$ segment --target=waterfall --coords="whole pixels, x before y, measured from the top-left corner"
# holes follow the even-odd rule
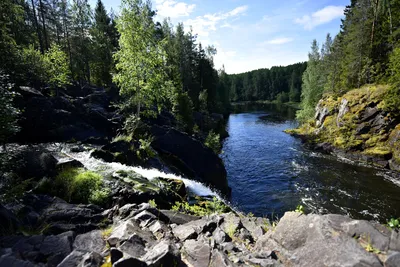
[[[223,199],[215,192],[200,182],[191,180],[171,173],[166,173],[156,169],[146,169],[141,167],[135,166],[130,166],[115,162],[108,163],[90,156],[91,151],[77,152],[71,152],[69,145],[62,145],[61,153],[60,157],[64,154],[69,157],[74,159],[82,163],[86,169],[97,172],[101,173],[104,175],[111,175],[117,171],[132,171],[137,173],[149,180],[159,177],[163,178],[181,180],[189,191],[199,196],[214,196],[221,200]]]

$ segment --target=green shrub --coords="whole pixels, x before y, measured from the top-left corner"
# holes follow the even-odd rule
[[[142,160],[146,160],[155,156],[155,153],[152,147],[151,148],[151,144],[153,141],[153,137],[150,136],[150,137],[139,139],[140,147],[139,145],[139,150],[136,151],[138,157]]]
[[[198,216],[202,216],[214,214],[219,214],[230,211],[229,207],[228,207],[221,201],[214,197],[212,201],[203,201],[199,203],[192,205],[185,201],[186,202],[175,202],[175,206],[172,206],[172,210],[192,215]]]
[[[49,181],[45,184],[41,184],[42,192],[46,191],[67,201],[75,203],[83,203],[104,204],[108,199],[110,193],[109,189],[103,188],[102,176],[96,173],[77,168],[66,168],[57,175],[53,183]]]
[[[396,219],[395,218],[391,218],[388,222],[388,226],[393,229],[399,229],[400,227],[400,218]]]
[[[215,133],[214,131],[210,131],[208,135],[205,140],[205,145],[210,148],[217,154],[218,154],[221,152],[220,135]]]
[[[393,111],[399,111],[400,109],[400,47],[396,47],[393,51],[390,57],[389,72],[391,86],[384,98],[384,107],[386,110]]]

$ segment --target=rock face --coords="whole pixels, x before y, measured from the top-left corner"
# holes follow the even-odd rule
[[[277,225],[271,225],[267,219],[251,217],[230,213],[202,217],[188,216],[170,211],[160,211],[146,203],[138,204],[127,204],[121,207],[116,206],[109,210],[102,212],[102,216],[112,215],[113,223],[104,230],[63,231],[57,234],[43,232],[30,236],[19,235],[17,231],[0,237],[0,266],[57,266],[61,267],[78,266],[100,267],[104,264],[108,266],[202,266],[206,267],[267,266],[355,266],[399,267],[400,243],[400,234],[374,222],[354,220],[340,215],[305,215],[294,212],[287,212]],[[50,202],[43,209],[55,214],[55,218],[69,218],[75,223],[82,222],[83,218],[90,218],[88,207],[78,207],[86,210],[77,210],[77,206],[67,206],[59,201]],[[2,207],[2,219],[17,220],[12,211]],[[40,204],[35,199],[30,199],[34,206]],[[52,216],[47,215],[47,220],[52,223]],[[63,210],[54,210],[55,206]],[[180,218],[176,221],[169,218]],[[74,208],[74,212],[66,212]],[[45,203],[46,196],[41,201]],[[41,209],[36,207],[37,213]]]
[[[387,90],[386,86],[373,86],[369,85],[364,87],[350,91],[341,97],[335,98],[331,95],[325,95],[319,102],[316,109],[315,122],[303,124],[300,128],[286,131],[300,137],[304,140],[313,145],[316,149],[355,161],[370,164],[377,167],[388,168],[395,170],[400,170],[400,155],[399,151],[400,147],[399,137],[400,117],[394,113],[390,113],[384,109],[384,96]]]
[[[114,135],[117,125],[112,120],[115,114],[106,109],[110,102],[110,98],[106,92],[99,88],[91,88],[87,90],[87,95],[82,98],[74,98],[67,95],[52,97],[46,97],[34,89],[22,87],[19,91],[21,95],[17,102],[20,109],[23,110],[22,119],[20,122],[21,130],[16,137],[16,141],[31,142],[65,141],[76,140],[84,140],[90,137],[106,137]]]
[[[225,195],[230,195],[230,189],[227,182],[227,174],[221,159],[210,149],[205,147],[202,143],[192,138],[188,135],[180,132],[172,128],[162,127],[155,125],[151,128],[151,132],[154,137],[154,141],[152,145],[161,155],[161,156],[166,162],[175,167],[186,175],[202,182],[221,191]]]

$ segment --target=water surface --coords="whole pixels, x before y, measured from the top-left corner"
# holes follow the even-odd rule
[[[228,180],[232,190],[232,203],[244,212],[251,212],[256,215],[273,217],[280,216],[286,211],[295,209],[297,205],[303,204],[308,212],[346,214],[358,219],[374,219],[383,222],[392,217],[400,217],[400,187],[388,179],[392,178],[388,171],[353,164],[332,156],[323,155],[309,150],[297,139],[282,131],[296,126],[294,109],[286,106],[266,105],[240,106],[236,113],[230,115],[227,127],[230,137],[224,141],[222,158],[228,173]]]

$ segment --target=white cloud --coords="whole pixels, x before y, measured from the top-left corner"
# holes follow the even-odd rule
[[[193,19],[187,20],[184,24],[192,27],[194,34],[198,34],[200,36],[204,37],[208,37],[211,31],[216,31],[218,24],[224,22],[223,27],[232,27],[226,20],[237,17],[242,14],[247,10],[248,6],[240,6],[230,11],[225,13],[221,13],[207,14],[203,16],[199,16]]]
[[[311,30],[317,26],[320,25],[327,23],[335,19],[343,16],[345,7],[343,6],[329,6],[317,11],[310,15],[306,15],[301,18],[296,18],[295,23],[302,25],[303,25],[306,30]]]
[[[157,0],[155,1],[156,5],[157,15],[164,18],[168,17],[173,18],[186,17],[190,15],[192,13],[196,6],[195,4],[188,4],[184,2],[179,2],[172,0]]]
[[[279,45],[289,43],[293,41],[295,39],[291,38],[284,37],[280,38],[276,38],[271,40],[266,41],[265,44]]]

